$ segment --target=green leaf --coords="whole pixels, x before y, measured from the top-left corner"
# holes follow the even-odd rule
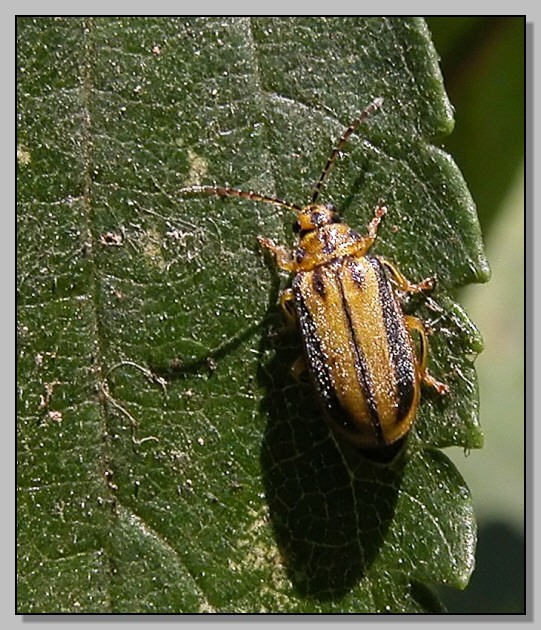
[[[481,446],[473,357],[482,348],[478,333],[451,297],[456,287],[489,278],[473,202],[452,159],[430,143],[450,132],[453,120],[423,20],[371,18],[121,18],[18,18],[18,246],[19,329],[18,536],[18,612],[430,612],[440,608],[427,586],[438,582],[464,588],[474,565],[475,529],[471,498],[458,472],[435,447],[459,445],[467,449]],[[452,388],[445,400],[427,391],[406,448],[390,463],[377,463],[337,443],[322,420],[310,388],[294,380],[289,369],[298,352],[298,340],[280,333],[279,290],[288,282],[262,257],[255,237],[260,234],[291,244],[291,216],[271,206],[232,199],[178,197],[180,188],[197,183],[228,184],[305,204],[336,138],[359,111],[379,95],[384,107],[350,141],[346,157],[337,162],[324,196],[338,205],[345,221],[363,231],[379,198],[390,208],[374,250],[394,261],[413,280],[437,274],[439,287],[427,303],[409,306],[431,322],[431,370]]]

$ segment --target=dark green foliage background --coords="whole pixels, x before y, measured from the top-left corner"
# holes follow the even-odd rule
[[[18,246],[19,331],[18,536],[18,612],[431,612],[441,608],[426,586],[438,582],[464,588],[474,565],[475,529],[470,495],[458,472],[436,446],[480,447],[474,358],[482,346],[478,333],[452,299],[456,287],[488,279],[475,208],[454,161],[432,144],[450,132],[453,124],[428,32],[423,20],[370,18],[219,19],[169,18],[18,18]],[[437,273],[439,313],[419,304],[419,313],[432,321],[432,370],[452,387],[446,401],[427,393],[406,449],[392,465],[382,466],[338,446],[321,420],[310,389],[294,381],[288,370],[298,351],[298,340],[279,333],[278,291],[287,282],[261,257],[255,236],[262,234],[291,243],[290,216],[271,207],[233,200],[178,198],[177,190],[193,183],[226,183],[304,203],[336,137],[357,112],[377,95],[385,98],[384,107],[351,143],[347,158],[339,162],[326,192],[350,224],[363,229],[380,197],[390,208],[376,248],[414,279]]]
[[[525,545],[525,444],[529,443],[525,433],[524,313],[525,271],[525,196],[524,183],[525,149],[526,37],[531,28],[524,16],[433,18],[427,20],[441,63],[446,89],[455,108],[456,129],[445,141],[445,145],[461,169],[476,203],[493,275],[486,287],[472,287],[461,293],[460,300],[480,328],[487,348],[476,363],[480,381],[481,419],[485,438],[484,449],[468,459],[458,450],[453,454],[473,493],[479,530],[475,572],[466,591],[447,589],[442,593],[449,612],[492,613],[522,613],[526,610],[525,591],[525,569],[527,553]]]

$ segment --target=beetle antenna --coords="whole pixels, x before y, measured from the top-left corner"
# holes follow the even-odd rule
[[[329,156],[326,164],[313,190],[312,197],[312,203],[316,203],[326,179],[338,155],[350,137],[364,121],[375,113],[381,106],[384,98],[378,97],[371,102],[353,121],[347,129],[343,133],[336,145]]]
[[[179,191],[182,194],[204,194],[225,197],[236,197],[269,204],[285,208],[299,213],[303,208],[295,204],[289,203],[275,196],[263,195],[250,191],[243,191],[235,188],[218,186],[191,186],[193,187],[184,188]]]

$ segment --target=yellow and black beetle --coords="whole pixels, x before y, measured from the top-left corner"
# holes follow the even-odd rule
[[[431,376],[427,370],[428,344],[424,325],[420,319],[403,313],[392,282],[404,293],[416,293],[433,289],[434,279],[428,278],[417,284],[409,282],[390,262],[381,257],[367,255],[377,237],[377,229],[387,209],[379,202],[365,237],[342,223],[334,206],[316,203],[323,185],[339,152],[360,124],[381,107],[382,99],[378,98],[365,108],[345,131],[332,151],[316,185],[309,205],[302,207],[274,197],[228,187],[198,186],[183,189],[180,193],[198,193],[247,199],[290,209],[297,214],[295,230],[298,234],[298,244],[292,253],[268,239],[259,237],[260,244],[272,253],[279,268],[294,273],[292,287],[283,292],[280,302],[288,315],[293,310],[301,331],[307,365],[330,425],[354,444],[364,449],[384,447],[393,444],[407,433],[413,423],[419,405],[422,382],[444,394],[449,388]],[[412,331],[418,332],[420,341],[418,354],[411,336]]]

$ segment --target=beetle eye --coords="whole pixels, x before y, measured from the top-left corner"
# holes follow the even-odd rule
[[[332,223],[341,223],[341,218],[336,207],[333,203],[329,203],[325,205],[325,209],[327,210],[329,214],[328,213],[329,222]]]
[[[298,233],[301,231],[301,227],[299,222],[297,221],[296,220],[293,224],[292,229],[294,233]]]

